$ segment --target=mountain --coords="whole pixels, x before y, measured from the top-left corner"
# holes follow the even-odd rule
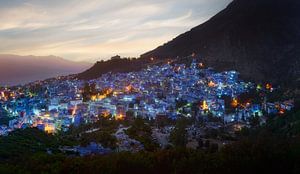
[[[286,86],[293,85],[299,88],[300,74],[300,0],[235,0],[222,11],[206,22],[177,37],[171,41],[151,51],[140,56],[143,58],[148,58],[153,57],[162,59],[172,57],[192,55],[192,53],[196,53],[205,64],[219,70],[227,70],[231,69],[238,70],[244,78],[258,82],[269,82]]]
[[[90,67],[91,64],[83,62],[75,62],[69,61],[59,57],[53,56],[26,56],[10,55],[0,54],[0,85],[15,85],[22,84],[38,80],[42,80],[47,78],[59,76],[72,74],[80,72]]]
[[[155,58],[155,61],[162,61],[171,58],[175,60],[178,57],[184,58],[196,52],[197,58],[207,66],[212,67],[219,71],[228,70],[235,70],[239,71],[243,79],[263,83],[268,82],[286,87],[299,88],[300,78],[300,1],[296,0],[233,0],[226,8],[210,19],[206,22],[175,38],[171,41],[157,48],[142,55],[139,59],[123,63],[123,66],[118,65],[113,61],[98,62],[90,69],[77,76],[82,79],[90,79],[98,77],[102,74],[110,71],[119,72],[130,71],[130,67],[135,67],[134,70],[144,67],[149,63],[150,58]],[[189,62],[191,59],[183,59],[183,63]]]
[[[137,71],[150,65],[151,61],[149,61],[145,59],[138,59],[120,58],[118,59],[112,59],[105,61],[99,61],[97,62],[90,68],[77,75],[77,78],[81,79],[86,80],[94,79],[99,77],[103,74],[110,72],[117,73],[123,73],[128,72]]]

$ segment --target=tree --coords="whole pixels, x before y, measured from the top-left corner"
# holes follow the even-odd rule
[[[209,148],[209,152],[214,153],[218,151],[219,147],[217,143],[212,143]]]
[[[93,95],[97,94],[96,84],[94,83],[93,82],[90,86],[90,93]]]
[[[259,116],[253,116],[255,117],[250,117],[249,120],[250,124],[252,127],[256,127],[259,126],[260,122],[260,120]]]
[[[112,148],[112,149],[116,148],[117,138],[109,133],[110,132],[104,131],[97,131],[95,132],[89,133],[85,133],[81,136],[81,140],[80,140],[81,145],[85,146],[91,143],[92,142],[100,143],[104,147]]]
[[[177,120],[175,127],[172,131],[170,135],[170,140],[176,148],[177,147],[185,147],[187,143],[188,139],[187,130],[186,130],[188,122],[185,118],[181,118]]]
[[[130,110],[126,112],[126,115],[125,120],[130,122],[134,119],[135,115],[134,117],[134,112]]]
[[[85,83],[83,89],[83,93],[82,94],[83,98],[83,102],[86,102],[90,100],[91,94],[91,88],[89,84],[90,83]]]
[[[158,144],[155,142],[154,141],[152,137],[152,131],[151,127],[147,124],[145,122],[142,118],[136,118],[133,123],[131,127],[129,129],[125,131],[128,136],[133,139],[135,139],[141,142],[144,146],[146,151],[153,151],[157,149],[158,148]]]
[[[199,138],[198,141],[198,149],[204,148],[203,147],[204,144],[202,138]]]

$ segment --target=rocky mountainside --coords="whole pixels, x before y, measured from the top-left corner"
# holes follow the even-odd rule
[[[110,71],[111,69],[115,72],[122,71],[129,71],[131,67],[140,68],[144,66],[152,57],[156,60],[162,60],[169,58],[185,57],[194,53],[205,64],[218,70],[236,70],[240,72],[242,77],[248,80],[259,82],[269,82],[283,86],[288,86],[299,87],[300,75],[300,1],[296,0],[234,0],[226,8],[206,22],[177,37],[171,41],[153,50],[142,55],[138,61],[128,61],[121,66],[114,66],[115,61],[98,62],[90,69],[80,74],[79,78],[88,79],[98,77],[103,73]],[[107,66],[111,68],[102,68]]]
[[[296,0],[234,0],[228,7],[203,24],[198,26],[156,49],[142,55],[142,58],[156,57],[161,59],[165,58],[189,55],[195,53],[209,66],[216,68],[218,70],[234,69],[239,71],[243,77],[256,81],[268,81],[284,85],[299,85],[300,75],[300,1]]]

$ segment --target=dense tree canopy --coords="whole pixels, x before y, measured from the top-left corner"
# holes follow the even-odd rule
[[[300,167],[299,163],[300,159],[300,112],[298,111],[270,119],[265,126],[252,129],[244,129],[238,136],[239,140],[232,144],[227,145],[219,151],[193,150],[178,146],[170,149],[151,151],[144,151],[136,153],[123,152],[104,155],[97,155],[81,157],[73,157],[59,152],[57,146],[62,144],[60,135],[48,135],[36,129],[28,129],[16,131],[8,136],[4,137],[0,137],[0,173],[146,173],[185,173],[183,174],[195,173],[211,174],[220,173],[228,174],[239,173],[300,173]],[[134,121],[132,128],[127,133],[131,136],[140,139],[145,135],[149,137],[149,127],[144,121],[139,119]],[[179,121],[176,126],[176,130],[182,132],[185,126],[184,122]],[[113,126],[107,122],[98,123],[109,129]],[[77,131],[73,130],[73,133]],[[100,141],[104,140],[100,138]]]

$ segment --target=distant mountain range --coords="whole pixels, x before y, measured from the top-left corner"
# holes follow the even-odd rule
[[[38,80],[42,80],[48,78],[64,75],[75,74],[80,72],[90,67],[91,65],[90,63],[80,62],[73,62],[59,57],[53,56],[28,56],[8,55],[0,54],[0,85],[2,86],[9,85],[7,86],[22,84]]]
[[[128,66],[143,67],[151,57],[161,60],[168,58],[184,57],[196,53],[196,57],[206,65],[214,68],[217,70],[238,70],[243,78],[257,82],[269,82],[285,86],[291,85],[299,88],[300,74],[300,0],[234,0],[223,10],[206,22],[177,37],[171,41],[157,48],[142,55],[139,61],[128,62]],[[104,71],[98,68],[105,64],[110,66],[109,62],[98,62],[90,69],[77,76],[84,79],[94,78],[110,70]],[[116,71],[124,71],[124,67],[114,67],[112,63],[110,67]]]

